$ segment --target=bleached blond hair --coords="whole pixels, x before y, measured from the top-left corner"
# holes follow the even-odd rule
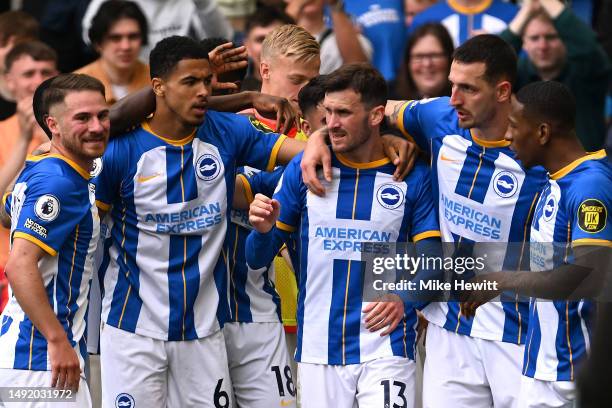
[[[298,26],[291,24],[287,24],[278,27],[271,32],[266,36],[262,45],[261,56],[261,61],[268,61],[276,57],[283,56],[291,58],[296,61],[307,62],[315,59],[320,59],[320,45],[313,36],[304,29]]]

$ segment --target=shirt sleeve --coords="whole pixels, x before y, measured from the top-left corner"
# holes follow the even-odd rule
[[[259,193],[267,196],[268,197],[272,197],[283,174],[284,167],[277,167],[273,172],[257,172],[245,177],[246,181],[245,186],[251,192],[252,196]]]
[[[273,197],[279,201],[280,205],[280,214],[276,224],[277,228],[287,232],[293,232],[297,230],[301,214],[302,202],[302,194],[305,187],[302,182],[302,178],[300,165],[302,154],[296,157],[287,165],[279,183],[276,191]]]
[[[398,126],[401,132],[408,138],[413,139],[422,150],[430,153],[431,148],[430,144],[430,140],[436,137],[442,137],[449,132],[450,128],[456,123],[457,119],[454,109],[450,106],[448,97],[425,99],[408,101],[401,107],[398,119]]]
[[[12,239],[19,238],[25,239],[37,245],[50,255],[55,256],[87,211],[90,211],[88,192],[78,188],[73,182],[68,179],[59,176],[34,179],[29,182],[19,203],[13,198],[12,205],[21,205],[21,209],[14,212],[12,222],[14,226],[12,233]]]
[[[438,219],[431,186],[430,172],[423,169],[422,175],[413,208],[411,230],[411,241],[416,242],[428,238],[437,237],[441,237]]]
[[[591,245],[612,246],[612,228],[610,225],[611,220],[609,211],[612,206],[612,193],[609,188],[602,188],[602,186],[610,185],[610,180],[602,178],[599,180],[592,180],[587,183],[581,183],[579,189],[575,189],[570,199],[568,211],[570,212],[571,220],[571,236],[572,246]]]
[[[94,169],[94,174],[97,174],[92,181],[96,189],[96,204],[102,211],[109,211],[114,200],[118,195],[121,182],[123,175],[121,171],[126,164],[127,152],[120,153],[119,141],[116,139],[110,142],[101,160],[96,163],[102,167],[99,169]]]
[[[232,138],[236,148],[237,166],[245,165],[268,171],[272,171],[276,166],[276,161],[278,153],[282,144],[287,136],[262,131],[251,122],[254,119],[240,115],[231,115],[228,132],[228,136]]]

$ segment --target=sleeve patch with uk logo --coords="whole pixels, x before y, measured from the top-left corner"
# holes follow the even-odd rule
[[[578,225],[582,231],[589,233],[596,233],[601,231],[606,227],[607,211],[605,206],[601,201],[594,199],[587,199],[581,203],[578,209]]]

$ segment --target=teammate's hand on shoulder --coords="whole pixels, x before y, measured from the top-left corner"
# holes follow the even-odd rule
[[[380,333],[381,337],[389,334],[395,330],[404,317],[404,304],[399,296],[395,294],[386,294],[378,301],[369,303],[362,311],[366,314],[365,321],[366,327],[371,333],[382,329],[386,327],[386,329]]]
[[[51,387],[55,387],[59,389],[70,389],[78,392],[80,377],[80,365],[78,356],[65,335],[58,340],[52,341],[48,341],[48,352],[51,365],[52,379]]]
[[[324,196],[325,190],[317,176],[317,167],[322,165],[323,169],[323,175],[328,182],[332,181],[331,158],[331,152],[326,142],[328,134],[327,128],[323,127],[310,135],[305,149],[303,155],[300,166],[301,166],[303,182],[311,192],[319,196]]]
[[[272,199],[262,194],[257,193],[255,196],[249,207],[249,221],[256,230],[261,233],[267,233],[273,228],[280,213],[280,204],[276,199]]]
[[[383,134],[381,137],[385,154],[396,167],[393,177],[395,181],[400,181],[404,179],[413,168],[417,154],[417,148],[415,143],[407,140],[404,138],[389,134]]]

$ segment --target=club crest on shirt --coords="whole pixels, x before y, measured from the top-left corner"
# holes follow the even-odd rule
[[[543,219],[547,222],[549,222],[554,216],[556,208],[556,201],[554,196],[551,196],[547,198],[543,208],[542,213]]]
[[[384,184],[378,188],[376,195],[377,200],[381,206],[387,209],[395,209],[399,207],[403,204],[404,198],[404,193],[398,186],[391,184]]]
[[[102,170],[102,160],[101,158],[97,158],[93,160],[92,166],[90,172],[90,177],[93,178],[97,177],[101,172]]]
[[[60,205],[59,201],[55,196],[47,194],[39,197],[35,204],[35,214],[41,219],[45,221],[52,221],[56,219],[59,214],[60,210]]]
[[[581,230],[588,233],[596,233],[601,231],[606,227],[607,211],[606,206],[600,201],[596,199],[589,199],[582,201],[578,209],[578,225]]]
[[[221,169],[221,164],[218,158],[211,154],[204,154],[197,159],[195,172],[197,176],[201,179],[206,181],[210,181],[215,179],[220,173]]]
[[[135,402],[133,397],[129,394],[125,393],[118,394],[115,400],[115,407],[118,408],[134,408],[135,406]]]
[[[515,175],[510,172],[506,171],[500,171],[494,176],[493,180],[493,184],[494,190],[498,196],[504,198],[508,198],[514,195],[518,188],[518,181]]]

